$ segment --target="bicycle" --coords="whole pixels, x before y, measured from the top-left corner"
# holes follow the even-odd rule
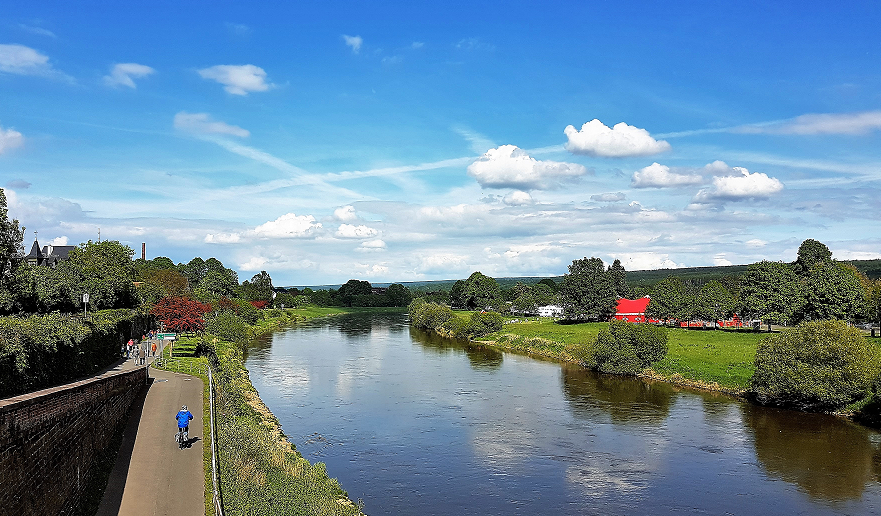
[[[179,428],[179,432],[175,434],[175,441],[179,444],[179,449],[183,449],[184,447],[188,447],[189,443],[188,432],[188,428]]]

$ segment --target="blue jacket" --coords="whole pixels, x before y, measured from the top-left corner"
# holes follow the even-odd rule
[[[193,416],[190,411],[179,411],[176,416],[178,423],[179,428],[183,428],[189,425],[189,421],[193,419]]]

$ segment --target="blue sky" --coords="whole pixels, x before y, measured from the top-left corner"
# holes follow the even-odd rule
[[[100,236],[179,261],[215,256],[247,278],[264,269],[280,284],[340,283],[352,278],[381,282],[464,277],[476,269],[493,276],[561,275],[574,258],[620,259],[629,270],[793,259],[801,240],[821,239],[839,259],[881,258],[881,37],[881,7],[875,2],[852,2],[843,7],[819,2],[741,2],[429,3],[231,3],[154,2],[122,7],[101,3],[15,2],[0,13],[0,177],[12,214],[44,243],[77,243]]]

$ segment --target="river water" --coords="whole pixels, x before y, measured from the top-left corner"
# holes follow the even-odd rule
[[[667,384],[601,375],[576,367],[449,340],[409,328],[405,314],[352,314],[312,321],[262,339],[249,348],[246,362],[253,384],[301,453],[310,461],[326,463],[328,471],[370,515],[743,514],[879,514],[881,504],[881,433],[834,417],[758,407],[724,396],[675,388]]]

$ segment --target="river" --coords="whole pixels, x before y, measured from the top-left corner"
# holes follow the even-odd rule
[[[361,500],[368,515],[740,514],[878,514],[881,506],[881,433],[835,417],[759,407],[726,396],[676,388],[668,384],[600,375],[577,367],[457,342],[409,328],[405,314],[350,314],[311,321],[258,340],[248,350],[246,362],[252,382],[300,452],[312,462],[322,461],[355,502]]]

